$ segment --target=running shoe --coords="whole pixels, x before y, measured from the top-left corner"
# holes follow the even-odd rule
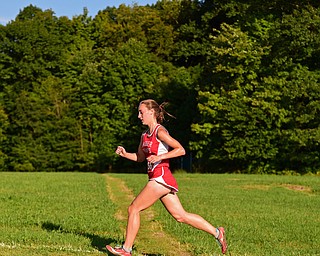
[[[216,239],[216,240],[221,248],[222,252],[222,254],[225,254],[227,250],[227,242],[225,236],[225,232],[223,227],[219,227],[218,229],[219,231],[219,235]]]
[[[110,245],[107,245],[106,248],[108,251],[114,255],[126,256],[130,256],[132,255],[131,252],[128,252],[124,250],[122,246],[111,247]]]

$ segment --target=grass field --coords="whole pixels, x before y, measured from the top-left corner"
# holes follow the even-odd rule
[[[100,255],[99,250],[107,243],[111,242],[118,237],[119,232],[116,220],[112,217],[116,209],[107,196],[105,183],[101,175],[78,173],[0,173],[0,255],[77,255]]]
[[[0,256],[41,255],[106,255],[104,248],[105,244],[114,244],[122,242],[125,219],[117,217],[121,202],[126,208],[127,203],[115,196],[126,192],[122,189],[112,196],[108,188],[107,176],[120,180],[135,194],[143,187],[147,179],[146,175],[136,174],[112,174],[104,175],[92,173],[0,173]],[[179,196],[186,210],[199,214],[216,226],[222,226],[226,228],[229,247],[228,255],[320,255],[320,178],[315,176],[284,176],[248,175],[176,174],[180,189]],[[163,232],[176,240],[187,249],[190,255],[219,255],[220,250],[211,237],[205,233],[174,221],[159,202],[152,207],[154,213],[145,225],[150,226],[156,222]],[[159,243],[143,236],[145,228],[141,227],[134,255],[142,255],[141,247],[150,248],[150,252],[143,250],[146,255],[174,255],[167,251],[160,250]]]

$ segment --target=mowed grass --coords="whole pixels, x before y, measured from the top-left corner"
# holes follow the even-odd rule
[[[320,178],[309,176],[279,176],[257,175],[233,175],[227,174],[223,175],[205,174],[175,174],[180,190],[178,194],[183,205],[186,210],[200,215],[216,226],[225,226],[229,248],[228,255],[270,255],[320,255]],[[183,243],[189,244],[191,252],[195,255],[220,255],[220,251],[214,240],[206,233],[177,222],[169,216],[161,203],[157,203],[155,207],[158,214],[155,218],[161,222],[165,230],[177,238]],[[118,175],[126,180],[128,186],[132,188],[137,194],[147,179],[144,175]]]
[[[106,191],[105,179],[102,175],[82,173],[0,173],[0,256],[13,255],[102,255],[105,244],[116,240],[119,233],[117,222],[113,217],[116,210],[108,198]]]
[[[178,194],[183,205],[187,211],[199,214],[216,226],[225,226],[229,247],[228,255],[320,255],[320,178],[313,176],[279,176],[255,175],[175,174],[181,190]],[[114,217],[118,209],[111,201],[107,192],[105,175],[92,173],[0,173],[0,256],[41,255],[106,255],[104,248],[105,244],[116,244],[123,240],[123,232],[119,227],[119,221]],[[153,207],[155,213],[154,220],[160,223],[163,229],[182,243],[187,244],[192,255],[220,255],[219,247],[208,234],[177,222],[167,213],[162,204],[158,202]],[[109,174],[125,181],[127,185],[136,195],[147,182],[147,174]],[[144,242],[151,246],[157,247],[157,241],[139,241],[140,244]],[[171,255],[170,252],[159,251],[159,255]],[[133,255],[139,255],[138,247]]]

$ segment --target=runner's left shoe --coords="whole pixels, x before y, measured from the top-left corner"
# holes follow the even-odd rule
[[[107,245],[106,248],[108,251],[114,255],[123,256],[130,256],[132,255],[131,252],[126,252],[128,251],[124,250],[122,246],[119,246],[113,247],[109,245]]]

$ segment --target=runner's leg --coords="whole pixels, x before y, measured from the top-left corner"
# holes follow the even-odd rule
[[[169,213],[179,222],[184,223],[213,235],[214,235],[216,238],[217,234],[216,228],[200,216],[196,214],[190,213],[185,211],[177,195],[178,194],[174,194],[170,193],[166,195],[164,195],[161,199],[161,201]]]
[[[170,189],[160,184],[155,181],[149,181],[136,198],[132,202],[128,209],[128,220],[126,232],[126,239],[123,245],[126,249],[131,249],[132,247],[140,226],[140,211],[142,211],[153,205],[157,200],[170,192]]]

